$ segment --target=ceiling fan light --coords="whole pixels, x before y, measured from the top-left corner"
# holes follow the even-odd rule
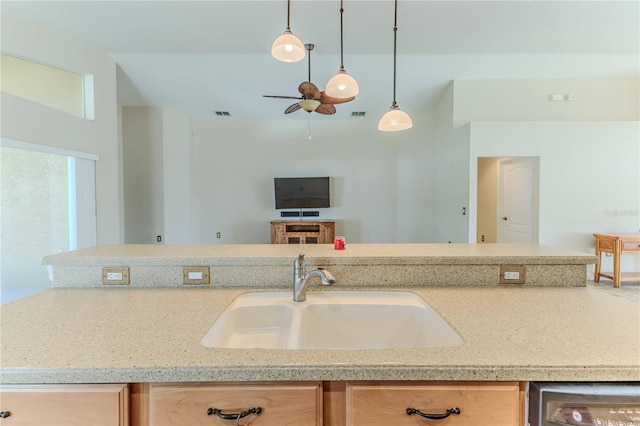
[[[325,94],[334,98],[347,98],[355,96],[359,93],[359,87],[357,81],[345,71],[342,67],[328,82],[325,89]]]
[[[321,103],[320,101],[312,99],[304,99],[299,102],[299,104],[301,108],[310,113],[310,112],[315,111],[315,110]]]
[[[293,34],[288,26],[284,33],[277,38],[272,44],[271,53],[274,58],[280,61],[289,63],[298,62],[304,59],[306,53],[305,46],[299,38]]]
[[[412,127],[412,121],[410,117],[407,113],[403,111],[394,103],[390,108],[381,118],[378,124],[378,130],[383,131],[400,131],[408,129]]]

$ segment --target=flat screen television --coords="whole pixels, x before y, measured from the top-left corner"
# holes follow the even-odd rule
[[[280,209],[322,208],[326,208],[330,207],[330,190],[329,177],[299,177],[297,178],[274,178],[275,208]]]

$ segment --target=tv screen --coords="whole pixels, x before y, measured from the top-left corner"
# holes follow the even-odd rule
[[[301,178],[274,178],[275,206],[276,209],[303,208],[326,208],[330,207],[330,200],[329,177],[303,177]]]

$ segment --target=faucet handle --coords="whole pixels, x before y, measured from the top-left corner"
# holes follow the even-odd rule
[[[300,253],[297,258],[294,262],[294,267],[297,268],[301,269],[304,268],[305,262],[305,257],[304,259],[305,254],[301,253]]]

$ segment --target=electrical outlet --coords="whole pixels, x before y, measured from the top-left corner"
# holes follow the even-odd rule
[[[122,272],[108,272],[106,275],[106,279],[109,281],[120,281],[123,279],[123,275]]]
[[[191,285],[196,284],[210,284],[210,272],[209,267],[183,267],[183,284],[187,284]]]
[[[128,267],[102,267],[102,283],[106,285],[128,285],[130,282],[130,273]]]
[[[500,266],[499,271],[499,284],[524,284],[525,282],[526,266]]]

